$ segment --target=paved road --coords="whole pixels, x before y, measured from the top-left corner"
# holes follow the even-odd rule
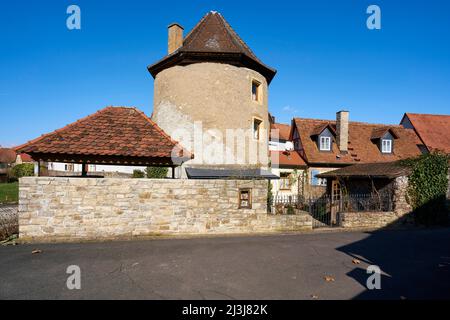
[[[160,240],[98,243],[27,245],[0,247],[0,299],[116,299],[343,299],[367,299],[384,298],[388,299],[443,298],[450,299],[450,229],[390,231],[370,233],[324,233],[247,237],[234,237]],[[365,287],[367,277],[366,268],[370,264],[378,264],[384,272],[381,282],[382,290],[367,291]],[[66,286],[66,268],[70,265],[78,265],[81,269],[81,290],[68,290]],[[355,256],[362,262],[358,265],[351,262]],[[33,249],[43,250],[41,254],[30,254]],[[325,276],[333,277],[335,281],[324,281]]]

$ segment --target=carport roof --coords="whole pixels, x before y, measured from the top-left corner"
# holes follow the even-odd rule
[[[79,162],[103,164],[148,165],[154,164],[167,165],[178,164],[191,158],[191,154],[180,146],[177,142],[173,140],[149,118],[141,111],[135,108],[127,107],[106,107],[86,117],[53,132],[44,135],[14,149],[17,151],[29,154],[36,160],[67,162]]]
[[[410,169],[407,167],[402,165],[398,162],[387,162],[377,163],[359,164],[353,165],[339,169],[317,175],[317,177],[322,178],[336,178],[343,177],[363,178],[367,177],[378,178],[394,178],[407,175],[410,173]]]
[[[189,179],[245,179],[267,179],[271,180],[275,179],[279,179],[279,177],[266,170],[258,169],[210,169],[190,168],[186,168],[186,172]]]

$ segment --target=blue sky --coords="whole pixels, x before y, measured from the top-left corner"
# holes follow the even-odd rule
[[[130,0],[106,1],[101,0],[43,1],[2,1],[0,16],[0,145],[13,146],[59,128],[108,105],[135,106],[151,115],[153,96],[153,80],[145,67],[165,56],[167,49],[167,24],[176,21],[183,25],[187,33],[209,10],[219,11],[262,61],[278,70],[269,91],[269,108],[279,121],[288,122],[293,116],[332,119],[338,109],[349,109],[351,120],[380,123],[399,123],[404,112],[450,114],[450,2],[445,0],[437,1],[407,1],[399,0],[379,1],[351,0],[329,1],[247,1],[243,0],[147,1]],[[382,11],[382,30],[368,30],[366,26],[366,9],[371,4],[378,4]],[[71,4],[79,5],[82,13],[81,30],[70,31],[66,27],[66,9]]]

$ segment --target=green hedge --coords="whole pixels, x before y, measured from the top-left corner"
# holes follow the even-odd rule
[[[34,164],[32,163],[22,163],[24,164],[19,164],[12,167],[11,172],[11,177],[16,179],[27,176],[34,176]]]
[[[146,171],[146,174],[147,178],[160,179],[166,178],[168,173],[168,168],[166,167],[147,167],[145,171]]]
[[[447,210],[445,204],[448,185],[448,165],[449,157],[443,153],[432,152],[434,153],[425,154],[417,158],[404,161],[403,163],[413,169],[409,178],[408,192],[407,193],[409,202],[413,208],[414,212],[414,217],[417,224],[431,225],[440,224],[445,224],[448,219]]]

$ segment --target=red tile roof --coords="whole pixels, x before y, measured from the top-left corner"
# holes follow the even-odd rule
[[[331,126],[333,132],[336,132],[336,121],[296,118],[295,117],[294,124],[299,133],[301,142],[303,148],[300,152],[306,161],[311,164],[329,164],[333,165],[342,164],[353,164],[362,162],[366,163],[379,162],[387,162],[416,156],[421,154],[418,144],[421,144],[420,140],[413,130],[394,125],[371,124],[358,122],[349,122],[349,136],[348,153],[341,153],[334,142],[331,152],[320,152],[313,136],[317,133],[318,128],[323,128],[327,125]],[[397,137],[394,142],[393,150],[393,154],[382,154],[377,145],[372,139],[374,133],[385,132],[390,129]]]
[[[271,130],[279,130],[278,133],[278,139],[281,140],[287,140],[288,142],[289,138],[291,129],[291,126],[287,124],[275,123],[273,124],[271,124]]]
[[[8,163],[6,164],[14,163],[16,159],[16,153],[13,149],[7,148],[0,148],[0,163]]]
[[[154,78],[160,71],[175,65],[180,64],[182,65],[199,62],[213,62],[226,63],[250,68],[259,72],[266,78],[269,84],[275,75],[276,71],[262,63],[222,16],[219,12],[208,12],[184,39],[183,44],[179,49],[165,57],[156,63],[147,68]]]
[[[25,153],[21,153],[20,155],[19,153],[20,159],[21,157],[22,162],[27,163],[34,162],[34,161],[31,156]]]
[[[442,115],[422,114],[406,113],[405,115],[409,120],[417,133],[427,148],[431,151],[435,150],[439,150],[450,154],[450,115]]]
[[[283,167],[305,167],[306,163],[299,153],[295,151],[270,151],[270,155],[272,167],[276,166]]]
[[[171,158],[172,150],[179,144],[173,140],[149,118],[141,111],[135,108],[125,107],[106,107],[86,117],[53,132],[40,137],[16,148],[17,151],[31,154],[35,153],[50,154],[61,154],[91,156],[112,156],[158,158]],[[180,148],[175,155],[181,157],[190,157],[190,153]]]

